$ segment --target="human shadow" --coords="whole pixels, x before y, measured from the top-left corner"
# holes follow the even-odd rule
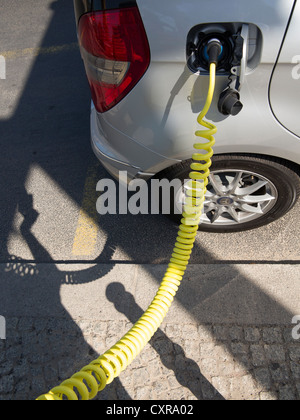
[[[70,271],[62,271],[54,264],[35,264],[27,263],[14,256],[10,256],[6,264],[1,280],[2,293],[0,297],[1,312],[7,317],[9,325],[7,338],[3,352],[6,356],[6,364],[11,365],[10,375],[16,378],[16,382],[6,399],[34,399],[43,392],[47,392],[55,386],[78,371],[92,360],[99,357],[94,347],[88,344],[80,328],[61,303],[59,290],[63,284],[74,285],[96,281],[108,274],[114,265],[96,265],[78,272]],[[48,252],[36,238],[31,230],[39,215],[33,207],[32,196],[28,195],[26,199],[19,208],[24,218],[20,230],[34,258],[37,256],[51,262],[51,257]],[[118,377],[112,386],[106,389],[102,397],[108,400],[121,399],[131,399]],[[103,257],[109,261],[114,250],[109,246],[105,248]],[[20,316],[16,308],[16,316],[12,316],[14,310],[12,306],[21,309]],[[29,297],[28,292],[32,289],[34,283],[34,293]],[[99,347],[99,351],[107,350]],[[93,339],[97,342],[97,336]]]

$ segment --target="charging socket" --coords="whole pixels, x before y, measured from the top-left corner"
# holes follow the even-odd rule
[[[245,23],[211,23],[197,25],[190,30],[187,39],[187,65],[192,72],[201,75],[208,75],[211,61],[216,64],[216,74],[220,76],[228,76],[227,84],[220,96],[218,104],[218,109],[220,113],[226,116],[231,115],[238,115],[244,107],[240,100],[240,91],[245,79],[245,76],[255,70],[260,62],[262,49],[262,34],[260,30],[256,25]],[[219,47],[212,52],[211,47],[217,45]]]
[[[209,43],[215,39],[219,41],[222,46],[222,50],[218,58],[217,67],[217,72],[222,74],[229,73],[232,66],[232,60],[234,48],[234,43],[231,34],[227,32],[223,33],[215,32],[210,32],[208,35],[203,32],[198,32],[194,43],[188,43],[187,50],[187,54],[188,58],[187,63],[191,71],[195,73],[200,72],[201,74],[209,72],[209,60],[208,51]]]
[[[217,75],[224,75],[233,76],[239,73],[243,76],[256,68],[260,62],[262,46],[262,35],[260,30],[256,25],[245,23],[210,23],[208,24],[201,24],[192,28],[188,34],[186,51],[187,57],[187,65],[192,72],[207,75],[209,72],[209,64],[207,52],[207,45],[213,38],[218,39],[222,45],[222,53],[218,60],[217,67]]]

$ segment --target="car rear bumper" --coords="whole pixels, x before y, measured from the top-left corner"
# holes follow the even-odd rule
[[[101,163],[114,178],[119,179],[120,172],[127,171],[128,182],[135,178],[142,178],[146,180],[167,167],[179,162],[156,153],[138,143],[133,139],[111,126],[106,120],[104,114],[98,114],[92,103],[91,112],[91,141],[93,152]]]

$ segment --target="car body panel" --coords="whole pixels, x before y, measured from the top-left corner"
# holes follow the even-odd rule
[[[186,37],[191,28],[201,23],[220,22],[246,22],[255,24],[263,31],[265,48],[263,53],[262,62],[273,64],[276,60],[293,6],[295,0],[232,0],[225,2],[221,0],[204,0],[200,1],[194,0],[136,0],[142,16],[150,44],[153,61],[174,62],[185,62]]]
[[[151,173],[151,167],[164,169],[165,165],[171,166],[180,161],[169,159],[152,151],[143,145],[139,144],[133,139],[118,130],[105,121],[105,119],[100,118],[92,103],[91,116],[91,129],[92,147],[97,157],[111,174],[117,179],[119,170],[128,172],[128,180],[141,176],[145,178],[153,176],[156,172]],[[146,167],[149,168],[147,173],[142,169]],[[128,158],[130,155],[130,161]]]
[[[300,23],[300,3],[297,3],[292,17],[286,37],[284,41],[272,79],[270,90],[270,102],[275,116],[282,125],[291,132],[300,137],[300,121],[299,117],[300,113],[300,65],[299,67],[300,59],[299,37]]]

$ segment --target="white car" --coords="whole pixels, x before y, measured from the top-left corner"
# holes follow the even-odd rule
[[[293,0],[200,0],[113,0],[99,1],[74,0],[79,42],[92,94],[91,125],[92,146],[96,155],[111,175],[118,179],[120,171],[127,171],[129,181],[136,178],[150,179],[154,177],[187,180],[195,138],[194,133],[198,128],[197,117],[203,106],[208,86],[207,45],[215,38],[222,43],[222,52],[218,60],[217,82],[213,105],[207,117],[217,126],[215,152],[200,229],[215,232],[230,232],[251,229],[270,223],[287,213],[297,201],[300,191],[299,171],[300,159],[300,4]],[[179,190],[174,200],[183,200]]]

